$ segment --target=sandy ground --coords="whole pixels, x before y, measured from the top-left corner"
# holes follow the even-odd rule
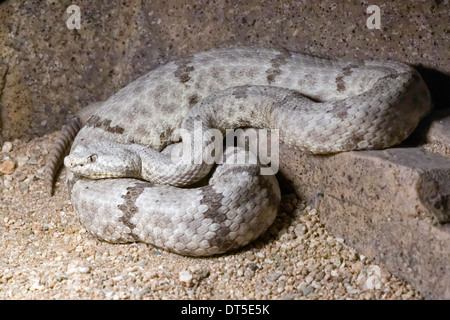
[[[27,143],[17,140],[12,142],[12,149],[6,146],[0,154],[0,165],[11,160],[16,164],[12,174],[0,174],[0,299],[422,299],[421,295],[410,286],[346,245],[343,240],[330,235],[321,223],[315,210],[305,206],[302,202],[290,197],[285,198],[283,208],[274,225],[260,239],[236,252],[209,258],[191,258],[165,252],[146,244],[128,244],[120,245],[101,242],[90,236],[76,218],[65,188],[65,171],[63,170],[56,186],[56,195],[50,198],[46,195],[43,180],[43,169],[45,160],[57,133],[38,138]]]

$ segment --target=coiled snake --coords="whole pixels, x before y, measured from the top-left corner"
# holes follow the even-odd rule
[[[71,200],[75,210],[85,228],[101,239],[112,242],[143,241],[179,254],[197,256],[212,255],[238,248],[254,240],[271,225],[277,213],[281,195],[274,175],[261,175],[259,165],[254,163],[239,164],[225,163],[216,167],[207,184],[199,187],[186,187],[205,177],[213,168],[213,164],[202,161],[189,164],[171,160],[175,146],[187,143],[176,129],[182,128],[194,137],[194,125],[199,122],[204,130],[214,128],[223,132],[227,129],[247,127],[278,129],[281,142],[305,152],[323,154],[355,150],[386,148],[398,144],[411,134],[421,119],[431,108],[429,92],[421,77],[413,68],[401,63],[389,61],[335,61],[317,58],[302,54],[269,49],[237,48],[201,52],[159,67],[124,87],[102,104],[88,119],[77,135],[80,123],[76,121],[66,128],[64,147],[76,135],[69,155],[64,162],[69,171],[68,183]],[[227,159],[236,154],[249,154],[241,148],[228,147],[225,153]],[[54,171],[56,150],[49,158],[48,172]],[[204,139],[201,150],[212,140]]]

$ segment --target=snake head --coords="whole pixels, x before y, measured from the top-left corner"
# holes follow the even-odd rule
[[[77,145],[64,160],[64,165],[73,173],[80,176],[93,179],[135,177],[139,177],[141,172],[141,161],[139,155],[128,149],[126,145],[111,141],[99,141],[86,145]]]

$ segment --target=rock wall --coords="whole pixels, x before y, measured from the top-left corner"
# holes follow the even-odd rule
[[[105,99],[120,88],[159,64],[186,54],[216,47],[230,47],[238,45],[253,45],[282,48],[328,57],[396,59],[418,66],[429,86],[437,107],[449,106],[449,95],[450,53],[448,46],[448,20],[450,9],[449,0],[421,1],[275,1],[212,1],[200,0],[176,1],[90,1],[86,0],[68,1],[11,0],[0,3],[0,89],[1,131],[0,142],[18,138],[27,139],[59,129],[69,116],[89,103]],[[73,3],[80,8],[80,29],[69,29],[66,23],[74,13],[65,11]],[[369,29],[366,22],[374,15],[366,10],[373,4],[380,8],[380,29]]]

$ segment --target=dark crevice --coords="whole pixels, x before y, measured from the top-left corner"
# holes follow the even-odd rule
[[[0,85],[1,83],[0,92],[0,143],[4,142],[3,141],[3,126],[4,128],[3,121],[4,117],[3,116],[4,110],[2,100],[3,96],[7,81],[7,75],[9,70],[9,66],[7,65],[4,73],[1,78]]]

